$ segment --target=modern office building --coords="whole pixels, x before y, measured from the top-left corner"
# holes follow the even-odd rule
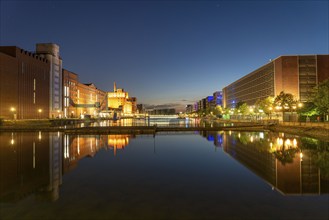
[[[59,46],[55,44],[51,43],[37,43],[36,46],[36,54],[41,57],[47,59],[50,65],[49,78],[49,118],[53,118],[57,117],[61,114],[63,110],[62,105],[63,101],[62,100],[63,96],[62,95],[63,90],[62,79],[62,60],[59,54]]]
[[[239,102],[243,102],[253,106],[258,99],[263,99],[269,96],[275,97],[282,91],[293,94],[297,100],[304,102],[308,100],[309,95],[312,93],[312,89],[321,82],[329,78],[329,55],[296,55],[292,56],[281,56],[271,61],[263,66],[223,88],[223,107],[228,108],[234,107]]]
[[[15,119],[48,118],[50,110],[49,105],[49,99],[50,91],[49,87],[50,77],[50,61],[44,57],[31,52],[29,52],[14,46],[1,46],[0,49],[0,117],[7,119]]]
[[[217,91],[213,93],[213,98],[215,108],[217,106],[222,106],[222,102],[223,96],[222,91]]]

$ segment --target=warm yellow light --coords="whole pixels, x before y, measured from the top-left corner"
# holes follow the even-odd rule
[[[293,146],[296,147],[297,146],[297,142],[296,139],[293,139]]]
[[[38,109],[38,112],[41,113],[42,111],[42,109]]]
[[[282,146],[283,144],[283,139],[281,138],[277,138],[277,144],[278,146]]]
[[[11,107],[10,110],[11,111],[13,112],[17,110],[13,107]]]
[[[269,110],[272,111],[274,109],[271,107],[269,107]]]
[[[303,105],[303,103],[298,103],[298,107],[302,107]]]
[[[291,143],[290,139],[287,139],[285,142],[285,146],[289,147],[290,145],[291,147]]]
[[[303,153],[301,151],[300,153],[300,159],[304,158],[303,157]]]

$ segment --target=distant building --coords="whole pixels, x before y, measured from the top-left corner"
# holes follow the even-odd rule
[[[130,102],[132,107],[132,113],[136,113],[137,111],[137,98],[135,97],[129,97],[127,100],[127,102]]]
[[[215,107],[214,97],[212,96],[207,96],[206,98],[206,102],[205,105],[206,103],[206,108],[204,109],[209,110]]]
[[[108,101],[108,106],[109,110],[114,110],[124,114],[131,114],[136,112],[137,108],[137,102],[136,104],[137,99],[135,97],[131,97],[130,99],[128,92],[124,91],[124,89],[118,88],[117,90],[116,84],[114,81],[114,87],[113,92],[109,92],[107,93]]]
[[[215,108],[217,106],[222,106],[223,103],[222,102],[223,96],[222,91],[217,91],[213,93],[214,103]]]
[[[145,113],[145,106],[142,104],[137,104],[137,109],[138,113]]]
[[[263,99],[269,96],[276,97],[282,90],[286,93],[290,93],[296,97],[299,100],[303,102],[307,101],[309,96],[312,92],[312,89],[321,82],[329,78],[329,55],[298,55],[294,56],[281,56],[271,61],[267,64],[263,66],[223,88],[223,107],[234,107],[239,102],[244,102],[251,106],[259,99]]]
[[[197,112],[199,110],[198,106],[198,102],[195,102],[193,105],[193,112]]]
[[[1,46],[0,51],[0,117],[8,119],[25,119],[48,118],[50,111],[49,101],[50,91],[50,76],[51,62],[46,58],[31,52],[29,52],[14,46]]]
[[[186,113],[192,113],[193,111],[193,105],[186,105],[186,110],[185,108]]]
[[[174,115],[176,114],[176,110],[173,108],[165,108],[163,109],[156,109],[150,110],[147,112],[151,115]]]

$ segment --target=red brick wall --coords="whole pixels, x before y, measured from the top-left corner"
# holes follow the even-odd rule
[[[282,56],[274,61],[275,63],[275,95],[277,95],[282,91],[293,94],[297,99],[299,99],[298,82],[299,77],[298,76],[298,57],[296,56]]]
[[[0,118],[2,118],[13,119],[14,115],[15,112],[11,112],[9,108],[15,108],[17,114],[18,102],[18,62],[15,58],[2,53],[0,53]]]
[[[50,64],[43,59],[32,53],[20,49],[16,47],[0,47],[1,54],[1,58],[4,62],[1,61],[1,95],[0,108],[1,116],[7,118],[13,118],[13,112],[10,112],[10,108],[13,107],[16,109],[17,119],[26,119],[47,118],[49,114],[49,76]],[[34,101],[34,78],[36,83],[35,96],[35,104]],[[38,109],[42,109],[42,113],[38,113]]]
[[[317,63],[318,81],[319,83],[325,81],[323,80],[329,79],[329,55],[317,55]]]

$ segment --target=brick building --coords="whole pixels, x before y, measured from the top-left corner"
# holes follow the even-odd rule
[[[84,84],[79,82],[78,75],[70,71],[63,69],[63,103],[64,108],[63,113],[63,117],[72,117],[70,118],[80,117],[81,115],[88,114],[93,116],[97,116],[100,111],[107,110],[107,93],[99,89],[92,83],[88,84]]]
[[[50,77],[49,73],[50,71],[50,62],[46,59],[34,53],[26,51],[14,46],[1,46],[0,49],[0,117],[7,119],[14,119],[48,118],[49,114],[49,97],[50,91],[49,87]]]

